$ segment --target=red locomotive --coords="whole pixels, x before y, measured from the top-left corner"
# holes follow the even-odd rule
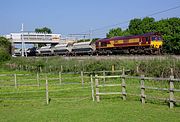
[[[95,42],[96,46],[96,53],[99,54],[112,54],[110,53],[117,54],[121,53],[134,54],[156,54],[161,52],[161,49],[163,42],[161,35],[159,33],[155,33],[153,32],[151,33],[147,33],[142,35],[130,36],[119,37],[107,38],[98,40]]]

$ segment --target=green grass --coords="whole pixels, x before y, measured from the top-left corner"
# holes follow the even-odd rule
[[[137,122],[142,121],[146,121],[153,122],[151,121],[174,122],[179,122],[180,120],[179,115],[180,117],[180,112],[179,108],[172,109],[172,110],[165,106],[153,104],[147,104],[143,105],[139,102],[135,101],[126,101],[118,100],[114,101],[110,100],[103,101],[103,100],[99,103],[93,102],[90,100],[77,101],[67,102],[61,102],[61,100],[56,101],[48,105],[32,103],[30,104],[25,104],[13,105],[2,107],[1,105],[0,113],[1,121],[6,122],[6,121],[21,122],[27,121],[32,122],[43,122],[45,121],[66,122],[115,122],[120,121],[125,122],[130,121]]]
[[[147,104],[142,105],[139,97],[127,96],[127,100],[125,101],[122,100],[121,95],[115,95],[111,96],[109,95],[100,97],[100,103],[93,102],[91,98],[91,89],[89,83],[90,79],[86,77],[84,87],[82,87],[81,83],[81,79],[78,75],[72,74],[63,74],[62,77],[64,78],[61,83],[67,83],[60,85],[58,79],[54,80],[49,80],[49,92],[50,104],[46,106],[45,87],[45,74],[40,74],[41,78],[40,83],[41,83],[40,87],[36,86],[19,86],[16,89],[14,86],[4,87],[0,87],[0,121],[5,122],[22,122],[26,121],[33,122],[42,122],[46,121],[59,122],[100,122],[133,121],[161,121],[180,122],[180,106],[176,106],[170,110],[166,102],[158,102],[158,100],[147,100]],[[133,93],[140,94],[140,84],[138,80],[127,80],[127,93]],[[37,82],[35,78],[36,74],[31,75],[33,76],[18,77],[18,82],[22,84],[36,84]],[[159,92],[148,90],[145,93],[156,96],[156,95],[160,95],[163,97],[168,97],[169,93],[163,92]],[[99,89],[102,91],[121,91],[121,87],[107,87]],[[159,87],[162,85],[166,88],[166,83],[153,83],[149,81],[146,81],[145,84]],[[106,79],[108,83],[121,83],[121,79]],[[58,73],[56,74],[48,74],[48,78],[58,77]],[[176,97],[180,97],[179,93],[175,92]],[[34,78],[35,80],[28,81],[29,78]],[[15,72],[7,72],[5,74],[10,74]],[[76,84],[66,84],[74,82]],[[23,72],[16,72],[20,74]],[[4,76],[5,80],[8,78]],[[0,80],[3,80],[2,76]],[[102,78],[101,80],[102,84],[103,82]]]

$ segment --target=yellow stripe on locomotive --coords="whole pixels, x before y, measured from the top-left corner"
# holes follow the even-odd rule
[[[133,39],[129,39],[128,43],[138,43],[139,42],[139,38],[135,38]]]
[[[161,37],[154,37],[156,36],[152,37],[151,44],[150,43],[151,47],[151,48],[155,48],[158,49],[162,47],[163,43],[163,41]]]

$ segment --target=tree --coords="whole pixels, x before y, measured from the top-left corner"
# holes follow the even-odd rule
[[[180,18],[170,18],[168,19],[164,19],[157,22],[156,23],[156,31],[161,33],[163,36],[164,42],[164,46],[163,44],[164,51],[168,52],[166,53],[180,54]]]
[[[2,62],[10,59],[11,55],[10,57],[11,49],[11,44],[8,39],[7,39],[4,37],[0,37],[0,62]]]
[[[135,35],[142,34],[143,33],[141,29],[141,22],[142,24],[141,19],[135,18],[136,19],[131,20],[128,28],[130,33],[130,34]]]
[[[115,29],[110,29],[110,30],[106,35],[107,38],[109,38],[117,36],[123,36],[123,32],[121,28],[113,28]]]
[[[146,17],[142,19],[140,19],[136,18],[131,20],[129,24],[129,30],[130,34],[135,35],[142,34],[150,32],[154,32],[155,30],[155,20],[154,18]]]
[[[151,17],[146,17],[142,19],[142,22],[141,26],[143,33],[155,32],[156,31],[155,28],[155,19]]]
[[[47,28],[48,27],[45,27],[41,28],[36,28],[35,31],[37,33],[46,33],[51,34],[52,33],[51,29]]]

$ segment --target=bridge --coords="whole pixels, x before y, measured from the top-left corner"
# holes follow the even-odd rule
[[[12,54],[14,54],[15,44],[21,44],[22,54],[23,57],[25,52],[26,55],[26,44],[37,44],[37,48],[38,46],[38,44],[51,44],[55,45],[60,43],[61,39],[61,34],[49,34],[43,33],[27,32],[23,32],[19,33],[11,33],[10,35],[6,35],[6,39],[7,37],[10,41],[12,45]]]
[[[23,40],[24,43],[29,44],[57,44],[61,41],[59,40],[53,40],[55,41],[49,40],[44,40],[36,39],[32,40],[28,39],[30,40],[27,39],[25,40]],[[22,42],[22,40],[18,40],[10,39],[11,43],[19,44],[23,43]]]
[[[27,44],[56,44],[60,43],[60,40],[46,40],[44,39],[45,40],[36,39],[32,40],[28,39],[30,40],[27,39],[25,40],[23,40],[24,43]],[[19,40],[17,39],[18,40],[11,39],[10,38],[11,43],[16,44],[22,44],[22,41],[20,38]]]
[[[38,33],[26,32],[24,33],[12,33],[9,35],[7,35],[7,39],[8,37],[12,43],[13,44],[23,44],[21,43],[30,44],[38,44],[42,43],[47,44],[56,44],[60,43],[61,39],[61,35],[59,34],[52,34]]]

